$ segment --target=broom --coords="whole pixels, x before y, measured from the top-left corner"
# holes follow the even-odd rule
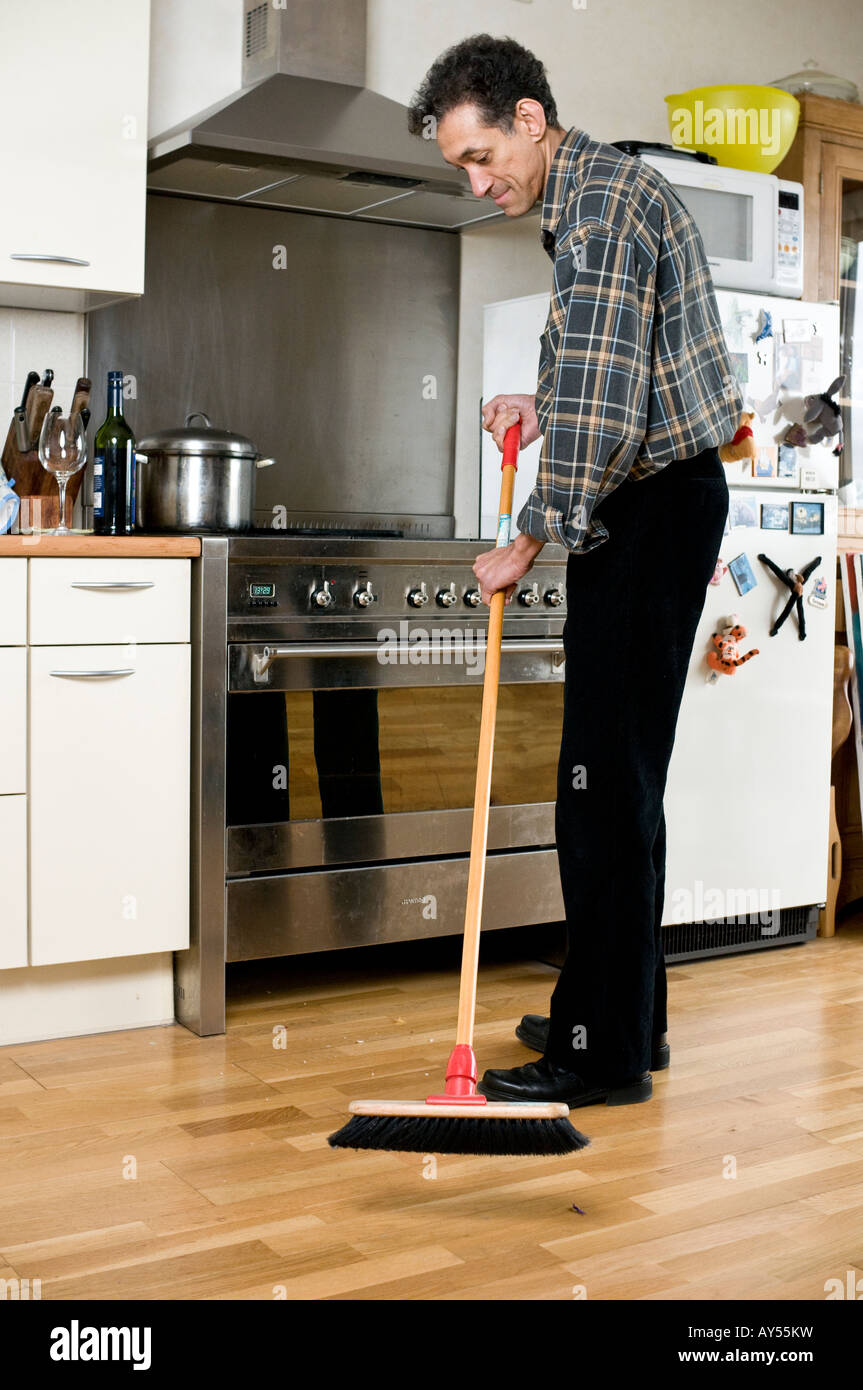
[[[493,1102],[476,1093],[477,1065],[473,1047],[480,932],[485,871],[493,751],[505,592],[501,590],[492,595],[489,617],[461,973],[456,1043],[448,1061],[444,1094],[430,1095],[422,1102],[360,1100],[350,1103],[351,1120],[327,1140],[333,1148],[478,1155],[535,1155],[572,1153],[586,1146],[590,1141],[568,1122],[569,1108],[563,1103]],[[503,453],[497,548],[509,544],[513,490],[520,438],[519,423],[506,431]]]

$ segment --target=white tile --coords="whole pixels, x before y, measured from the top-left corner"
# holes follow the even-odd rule
[[[74,389],[77,379],[77,375],[74,380],[59,380],[55,378],[52,384],[52,388],[54,393],[52,405],[57,406],[62,406],[64,414],[68,413],[72,401]]]
[[[5,308],[0,308],[0,384],[13,379],[14,375],[12,347],[12,318],[13,310]]]
[[[21,379],[22,387],[28,371],[32,369],[43,373],[46,368],[54,369],[55,380],[74,381],[83,373],[84,353],[84,316],[80,314],[35,310],[16,309],[11,311],[13,347],[13,380]]]

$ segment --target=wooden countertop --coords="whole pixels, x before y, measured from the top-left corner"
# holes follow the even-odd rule
[[[33,556],[57,558],[189,558],[198,557],[201,552],[200,538],[195,536],[153,536],[137,535],[122,537],[104,537],[91,534],[72,534],[68,536],[38,534],[0,535],[0,557],[13,556]]]

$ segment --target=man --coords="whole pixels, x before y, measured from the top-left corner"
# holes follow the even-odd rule
[[[527,1015],[516,1033],[544,1056],[518,1069],[486,1071],[478,1089],[489,1098],[620,1104],[646,1101],[652,1094],[651,1070],[668,1064],[665,969],[661,936],[665,859],[664,787],[689,658],[724,528],[729,495],[716,447],[735,435],[742,403],[728,360],[704,249],[695,224],[668,183],[650,167],[577,129],[562,129],[542,63],[513,40],[480,35],[456,45],[435,62],[410,108],[410,128],[418,135],[432,128],[446,161],[467,171],[475,195],[491,198],[510,217],[523,216],[542,200],[541,240],[553,263],[552,305],[541,343],[536,396],[496,396],[483,407],[483,424],[501,449],[506,429],[521,420],[521,448],[543,436],[537,484],[516,521],[520,532],[510,545],[480,555],[474,567],[485,603],[502,588],[508,600],[547,540],[567,546],[566,676],[556,809],[556,839],[568,931],[568,953],[551,1000],[550,1019]]]

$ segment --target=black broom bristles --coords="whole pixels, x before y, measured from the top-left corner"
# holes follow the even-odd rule
[[[447,1117],[354,1115],[342,1129],[329,1136],[328,1144],[335,1148],[471,1155],[557,1155],[575,1152],[589,1145],[590,1140],[572,1126],[566,1117],[551,1119],[482,1119]]]

